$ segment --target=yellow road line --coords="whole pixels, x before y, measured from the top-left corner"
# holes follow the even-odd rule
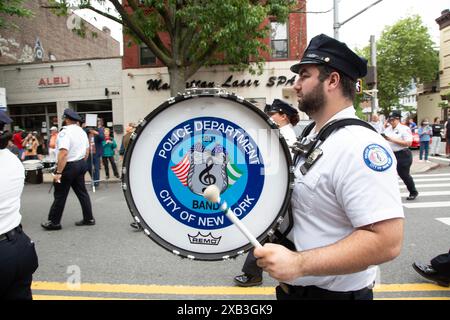
[[[93,297],[83,296],[72,296],[50,295],[33,295],[33,300],[141,300],[139,299],[116,298],[112,297],[99,297],[91,296]],[[398,297],[396,298],[376,298],[373,300],[450,300],[450,297]]]
[[[450,291],[450,288],[446,287],[442,287],[431,283],[420,283],[416,284],[381,284],[379,285],[374,288],[374,292],[378,293],[379,292],[405,292],[418,291],[422,292],[427,291]]]
[[[186,286],[164,285],[141,285],[119,284],[95,283],[82,283],[78,288],[63,282],[56,282],[34,281],[32,285],[33,290],[65,291],[86,292],[128,293],[131,294],[151,294],[174,295],[275,295],[275,291],[274,287],[256,287],[248,288],[224,286]],[[417,284],[386,284],[378,285],[374,290],[375,293],[390,292],[416,292],[439,291],[450,291],[450,288],[446,288],[429,283],[421,283]]]
[[[118,284],[101,284],[83,283],[77,288],[72,288],[65,283],[57,282],[45,282],[35,281],[32,285],[32,290],[68,291],[85,292],[98,292],[119,293],[142,294],[153,294],[176,295],[275,295],[275,288],[273,287],[241,288],[241,287],[197,286],[181,286],[159,285],[140,285]]]

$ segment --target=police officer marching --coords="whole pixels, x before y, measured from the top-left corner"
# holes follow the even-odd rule
[[[31,288],[32,276],[38,266],[38,260],[34,244],[23,230],[21,225],[20,200],[24,185],[25,173],[24,167],[18,158],[7,149],[8,142],[12,137],[11,133],[3,130],[5,124],[9,124],[13,121],[8,117],[4,111],[0,110],[0,223],[0,300],[32,300],[32,295]]]
[[[50,209],[48,217],[48,221],[41,224],[42,227],[47,230],[59,230],[62,228],[60,224],[67,197],[71,187],[79,200],[82,208],[83,220],[75,223],[76,226],[91,225],[95,225],[95,221],[93,217],[90,198],[85,186],[86,160],[89,154],[89,143],[87,135],[79,125],[82,121],[81,117],[74,111],[67,108],[64,112],[64,119],[66,126],[58,135],[56,144],[57,160],[57,166],[53,181],[54,189],[54,201]]]
[[[415,186],[414,180],[410,174],[410,170],[413,160],[412,152],[408,149],[411,144],[413,139],[411,130],[408,126],[404,125],[400,122],[401,118],[401,111],[395,110],[389,114],[388,121],[384,130],[383,135],[390,145],[394,153],[397,160],[397,173],[406,185],[409,192],[410,193],[406,200],[415,200],[419,193],[418,192]]]
[[[295,157],[295,182],[291,203],[294,221],[291,233],[296,250],[290,250],[280,245],[270,243],[254,250],[258,265],[281,284],[276,288],[277,299],[325,299],[344,300],[373,299],[372,289],[376,276],[376,265],[389,261],[399,255],[403,237],[403,212],[395,169],[395,158],[387,142],[367,124],[357,119],[353,103],[356,81],[367,73],[367,61],[359,57],[343,43],[324,35],[319,35],[312,39],[300,62],[291,67],[291,71],[299,75],[294,87],[297,93],[300,110],[309,115],[315,122],[315,126],[301,142],[297,150],[310,150]],[[330,127],[343,119],[352,124],[336,128]],[[333,128],[326,139],[324,132],[325,128]]]

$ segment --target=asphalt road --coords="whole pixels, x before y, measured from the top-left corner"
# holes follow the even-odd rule
[[[26,185],[22,197],[23,227],[36,244],[40,265],[34,276],[33,291],[35,299],[104,298],[129,299],[274,299],[275,281],[266,275],[263,286],[255,288],[238,288],[233,285],[233,277],[239,273],[245,257],[223,262],[201,262],[182,259],[159,247],[142,232],[136,232],[129,225],[132,220],[119,183],[104,184],[94,193],[90,192],[95,217],[97,222],[95,226],[78,227],[73,224],[82,218],[79,202],[71,191],[62,220],[63,229],[59,231],[45,231],[39,225],[46,219],[53,196],[49,191],[50,184]],[[450,222],[444,223],[446,218],[450,220],[450,167],[444,158],[439,168],[415,177],[420,193],[437,191],[438,195],[421,195],[414,201],[414,205],[423,204],[421,208],[405,208],[406,222],[404,247],[398,259],[380,266],[379,284],[375,292],[375,299],[395,298],[450,299],[450,289],[437,286],[423,279],[412,270],[411,264],[414,260],[426,262],[439,253],[447,252],[450,246]],[[432,184],[439,184],[435,187],[428,187]],[[408,205],[407,201],[403,198],[403,202]]]

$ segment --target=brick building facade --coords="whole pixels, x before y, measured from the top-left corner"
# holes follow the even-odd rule
[[[99,30],[87,22],[85,22],[87,29],[85,38],[80,37],[73,31],[69,29],[70,26],[77,23],[78,18],[73,16],[67,17],[63,16],[59,17],[52,13],[48,8],[43,7],[48,4],[46,0],[27,1],[24,5],[34,13],[34,17],[27,18],[15,17],[6,17],[7,20],[17,25],[20,29],[12,28],[0,29],[0,65],[22,63],[70,60],[85,58],[93,58],[112,57],[120,55],[120,43],[111,37],[109,29]]]

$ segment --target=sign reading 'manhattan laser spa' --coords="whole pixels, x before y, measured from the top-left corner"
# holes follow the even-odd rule
[[[252,247],[249,242],[223,213],[218,204],[211,203],[203,197],[204,190],[211,185],[219,187],[221,199],[226,202],[234,213],[260,241],[265,240],[274,230],[285,214],[291,190],[290,157],[288,148],[283,138],[276,134],[275,127],[261,111],[247,101],[228,94],[218,96],[185,94],[167,102],[148,115],[138,128],[126,153],[124,164],[123,190],[132,215],[143,227],[149,237],[167,250],[184,257],[202,260],[221,260],[241,254]]]

